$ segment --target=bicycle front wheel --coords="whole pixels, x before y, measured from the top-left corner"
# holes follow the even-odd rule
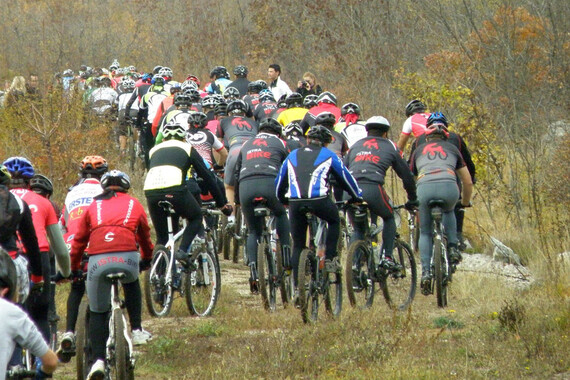
[[[186,274],[185,285],[185,292],[186,302],[189,310],[192,315],[203,316],[211,315],[216,304],[221,290],[221,274],[218,259],[215,253],[207,251],[202,251],[194,262],[197,269]]]
[[[134,379],[134,372],[131,365],[129,349],[125,335],[126,334],[125,323],[121,309],[117,308],[112,311],[113,323],[113,339],[115,344],[114,357],[110,362],[115,364],[111,366],[111,378],[119,380],[129,380]]]
[[[173,291],[171,284],[167,284],[166,278],[167,272],[170,267],[170,252],[164,245],[156,245],[154,251],[154,255],[150,269],[145,272],[144,290],[147,307],[150,314],[156,317],[163,317],[169,314],[173,301]]]
[[[433,262],[434,264],[434,277],[438,307],[442,308],[447,306],[447,287],[445,275],[445,263],[443,255],[446,254],[446,250],[444,246],[444,241],[440,237],[434,238]]]
[[[271,247],[264,238],[260,244],[259,242],[257,253],[257,267],[259,279],[259,290],[263,303],[265,309],[271,312],[276,311],[277,286],[277,270]]]
[[[402,265],[402,270],[397,273],[387,274],[383,283],[382,289],[384,297],[387,303],[392,309],[403,310],[407,309],[415,297],[417,280],[417,269],[414,255],[409,245],[404,240],[396,239],[393,255],[394,263]]]
[[[308,249],[304,249],[301,253],[299,261],[298,280],[299,296],[301,304],[301,315],[304,323],[315,322],[318,318],[319,299],[318,292],[318,287],[316,283],[317,262],[314,253]]]
[[[324,300],[325,308],[330,316],[336,317],[340,315],[342,308],[342,272],[336,272],[334,273],[326,273],[326,277],[327,276],[324,280],[325,291],[324,294]]]
[[[86,380],[91,364],[88,360],[91,355],[91,349],[90,342],[88,338],[89,324],[89,307],[87,298],[83,298],[79,306],[78,317],[76,324],[76,376],[78,380]]]
[[[374,265],[372,255],[369,247],[364,240],[354,241],[349,247],[345,267],[346,286],[348,296],[351,306],[370,307],[373,303],[375,291],[374,272]]]

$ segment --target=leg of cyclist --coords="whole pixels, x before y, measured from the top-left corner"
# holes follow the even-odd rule
[[[292,262],[294,277],[294,284],[296,288],[298,285],[298,271],[299,259],[301,252],[306,245],[307,232],[308,222],[305,214],[301,209],[305,205],[312,201],[300,200],[290,200],[289,205],[289,215],[291,235],[293,240]]]
[[[136,281],[128,283],[123,283],[123,288],[125,296],[125,305],[128,313],[134,345],[142,345],[147,343],[152,337],[150,333],[142,328],[142,294],[139,280],[138,277]]]
[[[333,200],[328,197],[313,201],[313,210],[316,216],[327,222],[327,231],[325,253],[325,265],[328,272],[337,272],[341,270],[341,267],[337,257],[338,253],[337,250],[337,246],[340,233],[340,219],[338,209]]]

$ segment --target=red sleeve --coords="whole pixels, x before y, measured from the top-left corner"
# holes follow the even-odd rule
[[[137,234],[137,242],[140,246],[141,258],[144,259],[152,259],[152,256],[154,247],[151,238],[150,233],[150,229],[147,216],[142,205],[138,202],[139,210],[140,208],[138,223]]]
[[[83,216],[80,220],[78,224],[78,229],[76,233],[72,242],[70,254],[71,260],[71,269],[72,271],[80,269],[81,261],[84,251],[88,244],[91,230],[90,225],[90,219],[89,212],[90,208],[88,208]]]

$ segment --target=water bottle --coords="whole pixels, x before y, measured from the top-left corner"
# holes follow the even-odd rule
[[[372,251],[375,265],[379,265],[381,260],[381,248],[376,242],[372,242]]]

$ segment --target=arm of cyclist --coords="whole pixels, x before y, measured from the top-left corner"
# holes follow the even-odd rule
[[[219,139],[215,138],[212,145],[213,151],[212,150],[213,154],[215,160],[218,165],[222,166],[224,165],[226,161],[228,156],[228,152],[221,141]]]
[[[331,164],[332,174],[336,179],[339,185],[354,199],[362,199],[362,192],[358,185],[356,181],[348,169],[342,162],[340,158],[334,154],[330,156],[332,160]]]
[[[55,256],[59,269],[64,277],[68,277],[71,273],[70,266],[70,258],[69,253],[62,234],[59,224],[53,224],[46,227],[47,234],[50,245],[51,250],[55,253]]]
[[[18,226],[18,234],[27,254],[31,270],[31,275],[38,277],[33,281],[39,281],[42,275],[42,264],[37,237],[33,223],[31,212],[28,205],[24,202],[22,202],[23,206],[22,218]]]
[[[462,206],[467,207],[470,205],[473,187],[473,185],[470,174],[466,166],[464,166],[456,171],[462,183],[462,197],[461,202]]]
[[[89,211],[90,210],[86,210],[85,214],[80,220],[78,230],[73,239],[71,246],[70,256],[71,260],[71,271],[75,272],[81,269],[81,261],[85,250],[88,244],[90,236],[90,225],[89,221],[90,219],[88,215]]]
[[[211,193],[214,198],[216,202],[216,206],[220,208],[225,206],[227,202],[226,196],[217,185],[217,182],[214,173],[207,168],[206,167],[202,158],[199,154],[195,149],[191,149],[190,158],[194,169],[200,178],[202,178],[207,190]]]
[[[397,147],[402,153],[405,148],[409,139],[410,135],[410,134],[401,133],[396,145],[397,145]]]
[[[465,143],[463,139],[460,138],[460,152],[464,160],[468,170],[471,177],[472,183],[475,184],[476,182],[476,170],[475,165],[472,159],[471,154]]]
[[[412,173],[406,162],[404,160],[398,153],[398,156],[393,163],[393,167],[395,172],[402,180],[405,191],[406,190],[408,198],[407,206],[411,206],[416,203],[417,203],[416,184]]]
[[[277,176],[275,180],[275,187],[276,195],[279,201],[283,204],[287,204],[287,200],[285,197],[288,187],[288,164],[289,158],[287,157],[283,162]]]

